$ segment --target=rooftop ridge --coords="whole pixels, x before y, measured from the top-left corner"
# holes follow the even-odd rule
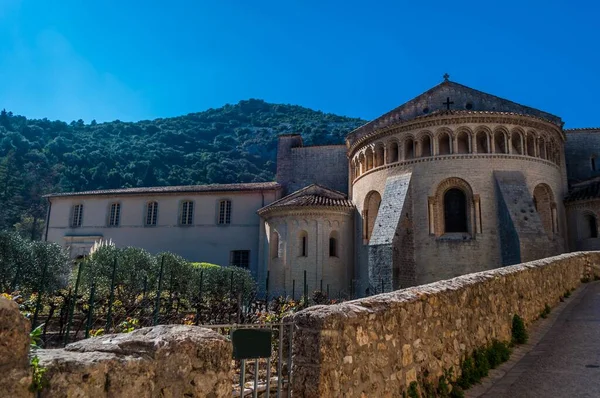
[[[190,193],[213,192],[251,191],[262,190],[272,190],[281,188],[280,183],[274,182],[260,182],[258,183],[213,184],[197,185],[171,186],[147,187],[121,188],[85,191],[56,193],[47,194],[42,197],[46,198],[61,197],[80,196],[123,195],[146,194]]]
[[[560,117],[550,113],[491,94],[454,82],[448,81],[444,81],[431,88],[365,124],[351,131],[347,136],[347,140],[351,140],[362,134],[367,134],[380,128],[385,127],[395,122],[400,122],[414,119],[420,116],[402,117],[399,114],[406,109],[408,113],[411,106],[415,104],[417,100],[426,97],[443,88],[456,89],[462,91],[467,91],[476,96],[480,96],[488,100],[496,100],[520,108],[525,112],[514,112],[518,114],[523,114],[536,117],[552,123],[562,128],[564,124]],[[389,120],[390,118],[396,120]]]

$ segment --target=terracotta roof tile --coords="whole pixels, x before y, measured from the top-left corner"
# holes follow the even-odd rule
[[[344,193],[327,188],[316,184],[312,184],[272,203],[258,210],[259,214],[272,210],[286,208],[311,207],[320,207],[353,208],[353,203],[348,199]]]
[[[74,192],[54,193],[43,196],[46,197],[59,197],[82,196],[117,195],[161,194],[178,193],[197,193],[216,192],[249,191],[274,190],[281,187],[277,182],[262,182],[260,183],[217,184],[203,185],[173,186],[151,187],[145,187],[101,190]]]

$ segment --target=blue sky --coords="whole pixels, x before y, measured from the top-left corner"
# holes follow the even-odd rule
[[[104,121],[119,119],[128,121],[180,115],[250,98],[261,98],[271,102],[296,104],[328,112],[371,119],[410,99],[440,82],[447,71],[453,81],[562,116],[568,127],[600,126],[600,30],[597,19],[600,4],[592,1],[376,1],[314,1],[310,0],[248,1],[162,1],[0,0],[0,107],[28,117],[70,120],[78,119]]]

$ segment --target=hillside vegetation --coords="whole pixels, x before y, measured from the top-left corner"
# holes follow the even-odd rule
[[[281,134],[301,133],[306,145],[342,143],[346,133],[366,122],[360,119],[327,114],[298,106],[267,103],[261,100],[252,99],[235,104],[178,117],[134,122],[86,123],[82,120],[70,122],[30,119],[3,110],[0,115],[0,229],[15,229],[24,235],[35,239],[41,237],[46,206],[41,197],[44,193],[128,187],[269,181],[274,179],[277,137]]]

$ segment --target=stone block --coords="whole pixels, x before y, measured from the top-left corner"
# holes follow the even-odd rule
[[[134,397],[138,398],[165,397],[230,397],[232,392],[231,364],[232,352],[231,343],[224,337],[210,330],[194,326],[174,325],[161,325],[155,327],[143,328],[128,334],[114,334],[89,339],[70,344],[64,349],[37,350],[41,365],[49,368],[46,374],[49,381],[49,387],[43,390],[41,397],[84,397],[105,398]]]
[[[29,397],[32,395],[28,392],[28,388],[31,383],[31,378],[29,372],[29,362],[28,358],[30,339],[29,340],[30,322],[20,313],[17,303],[0,296],[0,396],[14,398]]]

